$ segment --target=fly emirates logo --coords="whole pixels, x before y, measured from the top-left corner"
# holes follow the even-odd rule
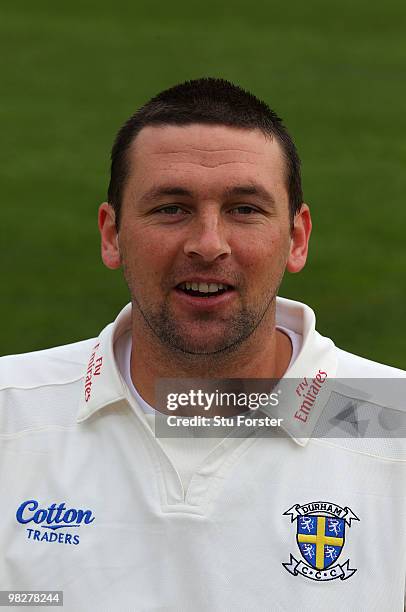
[[[91,392],[93,381],[93,377],[100,375],[103,362],[103,357],[101,356],[97,357],[97,352],[99,348],[99,343],[93,347],[91,356],[88,365],[86,373],[85,384],[85,401],[88,402],[91,396]]]
[[[325,371],[319,370],[312,380],[308,379],[305,377],[296,388],[296,395],[301,398],[302,402],[299,409],[294,413],[294,418],[303,422],[306,423],[310,415],[312,409],[316,401],[319,392],[327,378],[327,374]]]

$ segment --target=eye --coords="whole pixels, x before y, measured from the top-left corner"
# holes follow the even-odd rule
[[[174,204],[170,205],[168,205],[156,210],[155,212],[158,213],[170,215],[175,215],[181,213],[183,214],[187,214],[187,211],[186,211],[178,205]]]
[[[255,208],[249,205],[240,205],[230,210],[230,213],[234,215],[240,214],[243,215],[249,215],[253,213],[259,213],[258,209]]]

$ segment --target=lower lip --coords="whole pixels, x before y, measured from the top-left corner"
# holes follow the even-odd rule
[[[200,311],[207,311],[215,309],[221,306],[229,304],[234,298],[236,294],[236,290],[229,290],[217,296],[209,297],[201,297],[190,295],[178,289],[174,289],[175,294],[181,303]]]

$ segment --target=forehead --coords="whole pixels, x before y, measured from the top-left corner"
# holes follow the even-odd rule
[[[254,182],[260,182],[277,194],[287,196],[286,183],[286,165],[281,147],[278,141],[256,129],[243,129],[225,126],[193,124],[184,126],[165,125],[161,126],[148,126],[142,129],[131,145],[128,156],[129,168],[128,182],[138,191],[150,187],[151,183],[172,181],[188,183],[192,182],[201,187],[215,189],[218,185],[224,187],[225,182],[230,184],[244,180]]]

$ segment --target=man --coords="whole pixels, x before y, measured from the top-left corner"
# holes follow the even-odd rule
[[[305,265],[311,228],[310,209],[303,202],[298,154],[281,120],[263,102],[232,84],[219,79],[200,79],[164,91],[138,111],[121,129],[114,144],[108,201],[98,209],[103,261],[110,268],[123,268],[132,301],[96,339],[1,360],[1,464],[0,585],[3,590],[62,590],[67,610],[267,611],[272,610],[402,610],[405,578],[405,448],[398,434],[403,407],[385,393],[378,379],[391,379],[392,388],[403,381],[405,373],[346,353],[316,332],[314,312],[303,304],[276,297],[285,270],[298,273]],[[222,415],[242,416],[239,426],[223,424],[220,436],[175,433],[173,437],[160,437],[153,431],[155,415],[168,423],[174,407],[158,401],[162,380],[213,380],[264,381],[273,392],[259,410],[215,405],[220,392],[187,396],[210,399],[210,405],[183,403],[177,392],[178,415],[206,414],[208,431]],[[273,423],[248,420],[251,415],[274,416]]]

